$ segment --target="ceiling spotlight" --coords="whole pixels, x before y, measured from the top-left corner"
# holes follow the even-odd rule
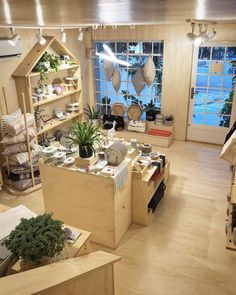
[[[194,41],[194,40],[197,36],[198,35],[194,34],[195,27],[195,23],[191,23],[192,32],[187,34],[187,37],[191,40],[189,41]]]
[[[135,29],[135,25],[130,25],[130,29]]]
[[[66,33],[62,27],[61,32],[61,41],[62,43],[66,43]]]
[[[83,41],[83,33],[82,28],[79,28],[79,33],[77,39],[79,41]]]
[[[196,21],[192,21],[191,24],[192,32],[187,34],[187,37],[192,41],[194,46],[198,46],[207,42],[215,36],[216,32],[214,28],[215,28],[215,23],[204,22],[206,23]],[[197,25],[198,23],[199,33],[198,35],[194,33],[195,25]],[[212,32],[208,34],[207,35],[208,26],[211,25],[213,26]]]
[[[212,32],[208,34],[208,38],[211,39],[213,39],[216,34],[215,28],[215,24],[213,24]]]
[[[200,36],[202,38],[202,42],[205,43],[208,41],[209,41],[209,36],[207,34],[208,24],[204,24],[204,31],[200,30],[199,38]]]
[[[16,44],[18,41],[20,37],[18,33],[15,33],[15,32],[14,28],[12,28],[10,29],[12,34],[11,38],[8,39],[8,41],[12,46],[16,46]]]
[[[38,30],[37,36],[38,42],[40,45],[45,45],[47,41],[46,40],[42,35],[42,28],[41,28],[39,29]]]

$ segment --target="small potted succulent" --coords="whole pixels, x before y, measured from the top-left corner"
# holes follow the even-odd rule
[[[59,254],[63,250],[64,246],[64,239],[62,227],[63,222],[61,221],[52,219],[52,213],[46,213],[29,219],[22,218],[21,221],[10,234],[9,236],[3,243],[12,253],[15,258],[19,258],[23,259],[22,263],[31,265],[40,264],[44,260],[50,257],[51,258]]]
[[[91,158],[94,152],[95,146],[101,146],[102,142],[102,138],[103,134],[100,128],[93,125],[91,121],[88,122],[87,122],[79,123],[81,122],[76,123],[71,131],[69,136],[68,138],[73,142],[79,145],[79,156],[82,158]]]
[[[167,126],[172,126],[173,124],[173,119],[174,121],[173,115],[166,115],[165,118],[165,123],[163,123]]]
[[[151,99],[150,103],[144,104],[144,110],[146,113],[146,120],[149,121],[155,121],[156,115],[157,114],[161,111],[160,110],[155,104],[153,101],[153,99]]]
[[[100,125],[100,120],[102,116],[102,112],[99,110],[94,110],[96,109],[92,106],[91,108],[88,103],[86,108],[84,108],[84,112],[87,118],[91,121],[93,125],[97,127],[98,126]]]

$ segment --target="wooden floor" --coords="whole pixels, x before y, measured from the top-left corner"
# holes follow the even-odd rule
[[[225,236],[224,231],[226,204],[226,196],[230,186],[230,176],[229,165],[224,161],[219,159],[221,148],[217,146],[197,143],[175,141],[170,148],[160,148],[159,150],[166,153],[171,162],[171,176],[168,183],[168,188],[164,198],[151,224],[147,227],[132,225],[121,242],[115,253],[122,256],[122,261],[115,266],[116,295],[186,295],[190,294],[203,295],[213,295],[236,294],[236,253],[225,249]],[[23,203],[37,213],[43,212],[43,205],[41,192],[37,192],[29,196],[23,197],[14,197],[1,192],[0,203],[11,206]],[[102,249],[96,245],[93,245],[93,249]]]

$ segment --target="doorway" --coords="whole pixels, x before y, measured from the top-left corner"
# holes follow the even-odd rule
[[[218,144],[223,144],[226,135],[230,127],[234,122],[236,118],[235,101],[235,91],[234,91],[236,79],[236,44],[232,45],[211,45],[201,46],[194,49],[193,64],[189,110],[189,115],[187,133],[187,140],[190,140]]]

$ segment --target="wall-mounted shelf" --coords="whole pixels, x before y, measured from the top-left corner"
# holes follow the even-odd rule
[[[69,121],[74,119],[82,115],[83,114],[82,110],[81,112],[71,115],[66,116],[64,120],[62,120],[56,119],[56,118],[49,121],[45,124],[43,129],[38,132],[37,131],[37,135],[40,135],[64,124]]]
[[[59,71],[68,70],[75,68],[78,68],[79,67],[78,63],[77,65],[71,65],[67,67],[63,68],[59,68],[58,72]],[[31,72],[29,75],[29,77],[31,77],[40,76],[40,72]],[[56,73],[56,71],[50,71],[50,70],[46,73],[50,74],[51,73]]]
[[[81,91],[81,89],[79,89],[77,90],[64,92],[62,95],[57,95],[50,98],[42,99],[41,101],[34,103],[33,102],[33,107],[35,107],[47,104],[53,102],[54,102],[70,95],[72,95]]]
[[[15,79],[18,98],[20,98],[23,92],[25,97],[26,111],[35,115],[36,107],[44,107],[37,110],[37,116],[36,125],[38,133],[37,134],[38,136],[53,129],[60,126],[63,130],[63,125],[69,121],[81,116],[83,111],[80,64],[79,60],[61,43],[53,37],[45,36],[46,41],[46,45],[41,45],[37,42],[32,49],[26,56],[18,66],[13,75]],[[59,85],[62,84],[66,77],[72,77],[76,76],[77,85],[76,86],[77,89],[72,89],[59,95],[46,98],[36,102],[33,102],[32,96],[38,89],[39,85],[41,82],[40,72],[34,72],[33,69],[45,52],[52,53],[59,56],[66,55],[70,57],[70,64],[59,67],[58,71],[50,70],[45,73],[47,77],[47,85],[58,85],[54,80],[60,81]],[[41,117],[51,118],[53,115],[56,108],[60,108],[65,113],[67,110],[66,105],[71,103],[79,103],[80,108],[80,112],[66,117],[65,120],[61,121],[54,119],[44,125],[40,130],[42,122]],[[22,103],[19,99],[19,105],[22,109]]]

